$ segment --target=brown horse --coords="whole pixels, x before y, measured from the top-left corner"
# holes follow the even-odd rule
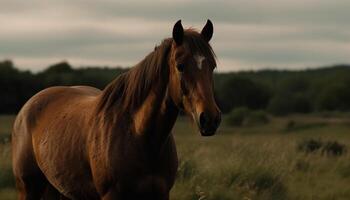
[[[20,199],[44,199],[51,194],[51,198],[72,199],[116,199],[120,200],[135,199],[167,200],[175,179],[178,163],[176,148],[171,131],[181,108],[193,118],[203,136],[213,135],[220,123],[220,113],[213,95],[213,71],[216,66],[215,55],[209,43],[213,33],[213,24],[208,20],[201,33],[188,29],[184,30],[179,20],[173,28],[173,37],[166,39],[138,64],[129,71],[121,75],[108,85],[103,91],[88,86],[62,87],[54,87],[43,90],[34,96],[23,106],[16,119],[12,136],[13,160],[13,168]]]

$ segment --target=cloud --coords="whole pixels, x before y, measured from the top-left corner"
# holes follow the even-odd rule
[[[78,65],[120,65],[131,66],[135,64],[150,52],[156,44],[161,42],[163,38],[170,37],[173,24],[181,18],[185,27],[192,26],[199,29],[204,25],[206,19],[210,18],[214,23],[214,36],[211,42],[219,60],[219,70],[223,71],[251,69],[257,69],[267,67],[296,69],[338,63],[350,62],[349,49],[350,36],[349,12],[350,2],[345,0],[332,1],[326,0],[301,0],[293,1],[285,0],[217,1],[183,0],[179,1],[161,0],[144,1],[82,0],[69,1],[65,0],[50,0],[44,1],[25,0],[0,0],[0,23],[2,27],[0,34],[0,59],[12,58],[19,67],[36,71],[42,69],[56,61],[66,60]]]

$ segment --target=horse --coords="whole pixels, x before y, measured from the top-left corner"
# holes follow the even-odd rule
[[[216,67],[216,56],[209,42],[213,34],[213,23],[209,20],[200,32],[193,29],[184,29],[179,19],[173,27],[172,37],[164,39],[158,46],[141,61],[128,71],[117,77],[102,90],[87,86],[58,86],[44,89],[28,100],[17,115],[12,132],[12,161],[18,196],[21,200],[44,199],[98,199],[107,200],[116,199],[120,200],[139,199],[168,200],[170,191],[174,184],[178,165],[178,158],[173,135],[171,131],[181,110],[185,112],[192,120],[203,137],[214,135],[221,121],[221,113],[215,101],[213,85],[213,71]]]

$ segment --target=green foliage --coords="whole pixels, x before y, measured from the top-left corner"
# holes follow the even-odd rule
[[[345,154],[346,149],[345,145],[340,143],[336,141],[327,141],[322,148],[322,153],[325,154],[329,155],[338,156],[343,155],[344,152]]]
[[[226,118],[226,121],[228,125],[233,126],[240,126],[245,125],[250,126],[267,124],[269,121],[269,119],[267,115],[264,111],[260,110],[256,111],[252,111],[245,107],[239,107],[230,112]]]
[[[312,153],[317,151],[320,150],[323,145],[323,142],[319,140],[313,139],[305,139],[298,143],[297,148],[297,150],[303,152],[308,153]]]
[[[226,119],[228,125],[235,126],[239,126],[243,125],[243,123],[245,119],[249,112],[249,109],[245,107],[235,108],[232,112],[231,111],[228,115]]]
[[[281,92],[281,93],[273,97],[270,101],[267,110],[271,113],[278,116],[284,116],[291,113],[306,113],[311,112],[312,108],[310,100],[301,94],[300,95],[289,93],[285,93]]]
[[[248,116],[246,117],[245,124],[248,125],[263,125],[269,123],[269,119],[267,113],[261,110],[257,110],[259,111],[253,111],[249,112]]]
[[[350,110],[350,80],[346,81],[348,82],[340,82],[334,83],[328,86],[322,91],[318,97],[317,101],[317,105],[318,110],[334,110],[345,111]]]
[[[252,81],[269,94],[267,104],[259,104],[266,105],[259,108],[250,107],[247,103],[243,105],[252,109],[266,109],[271,113],[275,115],[286,115],[292,113],[308,113],[317,110],[348,110],[350,103],[349,99],[350,83],[350,68],[347,64],[323,68],[300,71],[290,71],[264,70],[256,72],[242,72],[222,74],[217,74],[215,78],[216,85],[216,91],[218,95],[221,108],[226,112],[233,108],[237,98],[239,101],[241,93],[240,88],[247,88],[238,81],[234,81],[234,79],[247,79]],[[262,102],[258,91],[257,94],[252,96],[257,97],[256,102]],[[338,88],[331,85],[343,85],[342,88]],[[225,90],[230,92],[222,94]],[[238,82],[237,87],[233,84]],[[255,100],[255,98],[248,98],[251,100]],[[242,89],[244,94],[246,89]]]
[[[268,103],[270,96],[269,92],[263,84],[259,84],[247,78],[238,76],[231,76],[233,77],[223,82],[222,86],[218,87],[216,93],[218,97],[218,101],[222,104],[220,105],[224,112],[230,112],[233,108],[242,107],[246,107],[252,109],[260,109],[265,108]]]
[[[41,87],[37,79],[33,77],[31,73],[27,71],[20,71],[16,69],[11,61],[4,61],[0,63],[0,92],[1,96],[0,103],[0,113],[10,113],[15,111],[19,109],[26,101],[29,98],[36,92],[40,90]]]
[[[319,138],[318,140],[314,139],[305,139],[298,143],[297,148],[297,150],[302,152],[309,153],[317,152],[321,151],[321,154],[324,155],[340,156],[344,154],[346,150],[346,146],[336,141],[325,141],[327,142],[321,141]]]
[[[17,113],[19,110],[28,99],[41,90],[51,86],[60,86],[83,85],[88,85],[102,89],[114,78],[126,70],[119,68],[98,68],[94,67],[78,69],[74,69],[66,62],[62,62],[51,66],[47,69],[37,74],[34,74],[28,71],[18,71],[11,61],[0,62],[0,92],[1,96],[0,109],[0,113]]]
[[[223,113],[229,113],[234,109],[240,107],[246,107],[252,110],[266,110],[275,115],[286,115],[292,113],[307,113],[315,111],[343,111],[350,110],[350,69],[349,65],[339,65],[330,67],[310,70],[298,71],[290,71],[268,70],[240,72],[222,73],[214,74],[215,89],[216,99]],[[129,69],[103,67],[105,68],[93,67],[75,68],[66,62],[61,62],[50,66],[45,70],[36,74],[26,71],[19,71],[10,60],[0,62],[0,92],[1,96],[0,113],[16,113],[30,97],[41,90],[51,86],[88,85],[102,89],[110,82],[120,74]]]

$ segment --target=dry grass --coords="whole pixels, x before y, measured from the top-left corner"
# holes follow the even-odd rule
[[[323,155],[319,152],[308,154],[297,151],[297,145],[307,138],[321,139],[325,141],[339,141],[350,149],[350,130],[349,119],[322,118],[313,116],[291,116],[287,118],[273,119],[270,124],[258,127],[233,128],[223,125],[218,134],[211,138],[203,138],[191,131],[185,134],[185,130],[193,130],[186,126],[186,122],[177,124],[177,130],[183,130],[176,134],[176,138],[181,161],[178,180],[172,192],[172,199],[204,199],[208,200],[221,199],[350,199],[350,156],[348,152],[340,156],[331,156]],[[298,129],[286,131],[286,126],[291,119],[295,121],[296,125],[303,124]],[[303,128],[306,123],[312,125]]]
[[[348,118],[344,118],[308,116],[291,116],[286,118],[273,118],[269,124],[261,126],[232,128],[223,124],[217,135],[213,137],[201,137],[188,122],[188,119],[180,118],[177,123],[174,131],[180,160],[178,179],[171,193],[171,199],[178,200],[211,200],[242,199],[295,199],[299,200],[308,199],[350,199],[350,124]],[[324,141],[338,141],[345,145],[348,150],[345,154],[338,156],[321,155],[321,152],[305,153],[297,150],[297,144],[308,138],[320,139]],[[15,194],[12,181],[5,181],[11,179],[9,144],[1,144],[0,149],[0,199],[15,199]],[[12,117],[0,117],[0,130],[7,130]],[[292,119],[299,128],[286,131],[287,123]],[[319,124],[323,126],[303,126],[307,124]]]

